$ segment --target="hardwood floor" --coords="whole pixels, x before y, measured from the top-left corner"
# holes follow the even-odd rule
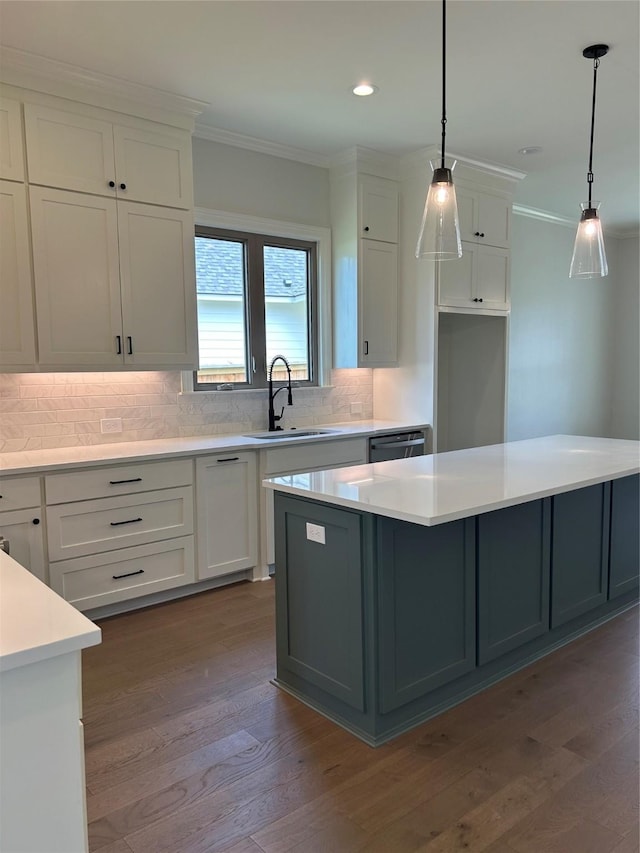
[[[286,853],[455,853],[638,853],[638,612],[636,607],[581,639],[375,751],[269,683],[274,673],[273,582],[232,586],[102,621],[103,644],[83,652],[84,709],[90,850],[105,853]]]

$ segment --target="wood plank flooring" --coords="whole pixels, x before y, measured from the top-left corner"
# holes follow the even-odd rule
[[[102,621],[103,644],[83,652],[84,711],[90,850],[105,853],[418,853],[638,853],[638,612],[636,607],[581,639],[375,751],[269,683],[274,673],[274,583],[239,584]]]

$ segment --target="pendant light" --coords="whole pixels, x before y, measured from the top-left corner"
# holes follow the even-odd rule
[[[416,251],[416,258],[427,258],[433,260],[443,260],[456,259],[462,256],[456,195],[451,173],[456,163],[450,168],[445,167],[446,88],[446,0],[442,0],[442,109],[441,120],[442,132],[440,165],[435,167],[432,161],[433,176],[428,191],[423,214]]]
[[[589,163],[587,176],[588,192],[588,201],[581,204],[582,213],[576,236],[569,274],[569,278],[591,278],[608,276],[608,269],[600,219],[598,213],[600,203],[592,200],[593,173],[592,168],[595,116],[597,72],[601,57],[607,54],[609,49],[607,45],[597,44],[583,49],[583,56],[594,61]]]

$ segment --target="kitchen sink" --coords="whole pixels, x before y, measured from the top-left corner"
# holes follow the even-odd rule
[[[243,436],[246,437],[261,440],[280,440],[305,437],[319,436],[338,433],[338,430],[318,429],[289,429],[287,430],[250,434]]]

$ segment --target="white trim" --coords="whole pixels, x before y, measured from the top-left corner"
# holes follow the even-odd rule
[[[318,277],[318,292],[317,296],[318,316],[318,386],[327,386],[330,381],[332,342],[332,309],[331,294],[332,280],[331,229],[323,227],[270,219],[239,213],[196,207],[194,211],[194,221],[196,225],[242,231],[296,239],[313,241],[317,243]],[[183,372],[183,391],[188,390],[185,386]]]
[[[447,151],[447,160],[455,160],[460,164],[494,177],[498,177],[512,181],[520,181],[526,177],[526,173],[500,164],[482,161],[451,151]],[[430,160],[437,159],[440,155],[440,147],[436,145],[431,145],[405,155],[400,158],[400,170],[403,175],[409,174],[414,171],[423,169],[428,166]]]
[[[572,218],[557,214],[547,210],[539,209],[519,204],[513,204],[513,213],[520,216],[559,225],[573,229],[577,229],[578,217]],[[626,239],[638,236],[638,229],[617,229],[609,227],[605,225],[604,229],[609,236],[618,239]]]
[[[279,143],[269,141],[239,133],[209,126],[201,123],[196,123],[194,132],[194,136],[198,138],[273,156],[296,161],[323,168],[329,168],[329,157],[319,153]]]
[[[194,119],[210,104],[189,97],[147,86],[27,52],[15,48],[3,46],[0,53],[0,77],[8,84],[77,100],[79,91],[90,97],[98,94],[111,99],[121,100],[138,105],[142,108],[153,108]],[[75,90],[70,94],[65,91],[65,87]],[[95,103],[94,97],[89,103]]]

